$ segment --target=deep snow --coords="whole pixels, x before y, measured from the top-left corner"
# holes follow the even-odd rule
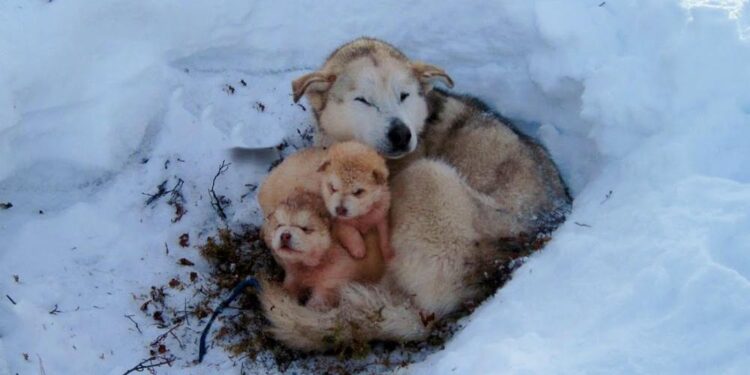
[[[140,294],[172,277],[187,278],[188,269],[177,264],[178,258],[189,257],[203,274],[209,270],[193,248],[179,248],[177,237],[188,232],[194,245],[221,224],[210,206],[207,191],[222,159],[233,163],[217,184],[217,192],[231,199],[229,223],[260,222],[249,184],[258,184],[278,151],[248,152],[234,149],[233,130],[243,125],[260,145],[285,133],[293,147],[304,145],[298,134],[311,124],[310,113],[291,103],[290,80],[318,66],[334,47],[361,34],[387,39],[413,57],[445,67],[457,84],[455,91],[475,94],[520,123],[549,148],[576,198],[573,213],[544,251],[532,257],[509,284],[477,310],[445,349],[404,370],[420,373],[747,373],[750,369],[750,65],[749,25],[745,1],[524,1],[471,4],[464,2],[317,2],[313,3],[224,1],[134,3],[130,1],[10,0],[0,3],[0,201],[15,205],[0,214],[0,373],[120,374],[148,355],[148,342],[163,331],[138,312]],[[159,373],[213,373],[218,369],[240,371],[222,350],[214,349],[203,366],[190,365],[198,348],[189,342],[172,368],[158,368]],[[164,179],[170,187],[182,178],[188,213],[176,224],[165,198],[147,206],[143,203]],[[144,334],[139,334],[126,316],[133,313]]]

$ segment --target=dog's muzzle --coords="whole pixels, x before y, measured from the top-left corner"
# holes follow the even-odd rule
[[[389,154],[400,155],[410,151],[410,143],[412,136],[411,130],[399,119],[392,119],[390,125],[390,127],[387,133],[387,138],[390,143],[391,147]]]

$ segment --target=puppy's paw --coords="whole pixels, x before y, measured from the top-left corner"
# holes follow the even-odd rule
[[[350,249],[347,249],[351,256],[356,259],[363,259],[366,255],[366,249],[367,248],[354,246]]]

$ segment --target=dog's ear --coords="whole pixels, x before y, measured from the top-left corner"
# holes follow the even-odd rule
[[[317,172],[322,172],[326,171],[329,166],[330,166],[331,162],[330,160],[325,160],[319,167],[317,170]]]
[[[336,79],[336,75],[332,74],[326,74],[322,72],[312,72],[296,79],[292,82],[293,98],[295,104],[308,90],[317,91],[324,91],[329,89]]]
[[[376,169],[372,171],[373,178],[374,180],[377,185],[383,185],[387,183],[388,174],[388,170],[382,170]]]
[[[439,81],[446,85],[448,88],[452,88],[454,84],[450,76],[442,69],[436,66],[417,61],[411,63],[412,68],[419,81],[424,84],[432,84],[437,81]]]

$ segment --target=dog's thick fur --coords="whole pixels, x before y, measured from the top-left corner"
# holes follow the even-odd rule
[[[504,256],[493,252],[491,244],[494,239],[551,230],[563,220],[571,200],[556,168],[543,147],[519,132],[506,120],[478,100],[432,88],[438,81],[452,87],[452,80],[441,68],[412,60],[390,45],[376,39],[361,38],[336,49],[319,71],[301,77],[293,82],[295,100],[306,95],[318,122],[318,144],[325,145],[354,139],[370,145],[390,159],[392,204],[391,213],[391,238],[395,256],[385,275],[390,282],[375,289],[360,288],[358,297],[325,314],[317,314],[286,303],[285,297],[271,289],[260,294],[274,335],[289,346],[307,350],[319,350],[328,347],[321,339],[340,327],[331,317],[338,317],[353,326],[367,326],[369,330],[356,332],[358,340],[390,338],[402,341],[414,339],[420,324],[413,319],[415,315],[435,313],[438,318],[456,310],[462,303],[482,296],[475,282],[493,263],[486,260]],[[373,325],[367,305],[381,305],[390,312],[379,325]],[[395,303],[403,298],[408,298],[409,305]],[[306,344],[296,344],[303,336]],[[385,326],[398,328],[386,332]],[[389,332],[404,332],[394,336]]]

